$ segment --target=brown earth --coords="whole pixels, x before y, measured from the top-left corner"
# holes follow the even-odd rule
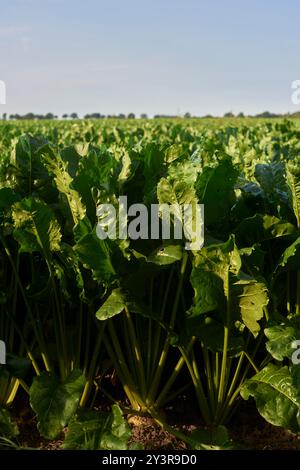
[[[249,449],[272,450],[300,450],[300,436],[281,428],[273,426],[263,420],[257,412],[254,404],[250,402],[242,402],[240,407],[236,415],[228,428],[230,436],[235,442]],[[141,443],[146,450],[181,450],[186,449],[186,444],[162,429],[152,418],[130,415],[126,416],[132,429],[132,436],[131,443]],[[21,413],[14,413],[14,418],[19,426],[20,432],[18,439],[18,444],[22,447],[27,447],[45,450],[58,450],[63,442],[63,432],[60,439],[53,441],[49,441],[40,437],[39,433],[36,426],[36,419],[31,409],[28,407],[22,409]],[[166,408],[165,413],[168,422],[178,430],[187,434],[201,425],[201,421],[193,409],[188,404],[190,400],[186,402],[183,398]]]

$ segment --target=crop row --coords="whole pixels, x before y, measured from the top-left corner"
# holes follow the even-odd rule
[[[77,123],[42,123],[3,124],[0,129],[0,339],[6,342],[7,360],[0,368],[0,434],[12,440],[18,431],[7,410],[14,407],[17,394],[27,397],[36,415],[40,434],[49,439],[57,438],[65,426],[70,425],[64,448],[125,448],[131,433],[121,413],[149,414],[162,426],[195,448],[206,448],[202,429],[186,436],[166,423],[164,411],[166,405],[179,397],[188,396],[207,427],[217,430],[215,445],[229,445],[223,425],[228,423],[242,400],[254,397],[259,413],[271,423],[300,433],[300,367],[295,358],[295,341],[300,338],[300,132],[294,123],[286,121],[231,126],[212,123],[153,122],[100,124],[85,121]],[[205,204],[205,242],[202,250],[186,251],[185,240],[99,239],[96,232],[98,205],[110,203],[117,208],[119,196],[126,196],[130,204]],[[114,403],[111,414],[97,412],[92,408],[104,398]],[[107,375],[112,385],[107,389]]]

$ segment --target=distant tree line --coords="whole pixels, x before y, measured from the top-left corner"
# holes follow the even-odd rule
[[[222,116],[225,118],[263,118],[267,119],[272,118],[300,118],[300,111],[292,113],[279,114],[266,111],[255,115],[246,115],[241,112],[237,114],[231,112],[227,112]],[[50,120],[59,119],[58,116],[50,112],[46,114],[37,114],[30,112],[23,115],[17,114],[11,114],[8,116],[6,112],[2,116],[2,120]],[[83,119],[135,119],[136,115],[133,113],[126,114],[122,113],[118,114],[111,114],[105,115],[97,112],[84,115]],[[215,118],[220,117],[209,114],[202,116],[193,116],[188,111],[183,115],[183,119],[200,118]],[[175,119],[182,116],[163,114],[157,114],[152,117],[155,119]],[[64,119],[69,119],[73,120],[80,119],[77,113],[75,112],[68,114],[64,113],[61,117]],[[148,115],[146,113],[142,113],[139,119],[148,119]]]
[[[44,115],[40,114],[37,114],[30,112],[23,115],[17,114],[11,114],[9,117],[9,119],[14,120],[48,120],[57,119],[58,117],[59,116],[52,114],[54,113],[48,113]],[[3,116],[4,120],[5,119],[7,118]]]
[[[278,113],[273,113],[268,111],[264,111],[264,112],[253,115],[245,115],[241,112],[235,115],[234,113],[230,112],[228,112],[224,114],[224,118],[232,118],[236,117],[241,118],[247,117],[248,118],[267,118],[265,119],[274,118],[295,117],[300,117],[300,111],[299,111],[292,113],[282,113],[284,114]],[[208,116],[203,116],[206,117],[214,117],[210,115]]]
[[[130,113],[127,115],[122,113],[115,115],[103,115],[99,113],[94,113],[90,114],[86,114],[84,117],[84,119],[102,119],[106,118],[117,119],[135,119],[136,117],[134,113]],[[145,119],[149,118],[148,117],[147,114],[141,114],[140,118]]]
[[[52,113],[48,113],[44,115],[42,114],[37,114],[30,112],[23,115],[17,114],[10,114],[9,117],[10,120],[49,120],[58,119],[58,116]],[[116,115],[106,115],[95,112],[97,113],[86,114],[83,119],[102,119],[106,118],[117,119],[135,119],[136,117],[134,113],[125,114],[121,113]],[[71,120],[80,119],[77,113],[74,112],[70,114],[63,113],[61,117],[64,119],[73,119]],[[140,115],[140,119],[146,119],[149,117],[144,113]],[[7,113],[4,113],[2,117],[3,120],[7,120]]]

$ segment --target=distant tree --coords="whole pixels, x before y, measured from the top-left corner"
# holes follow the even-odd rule
[[[50,120],[54,119],[55,117],[53,113],[48,113],[45,115],[45,119]]]
[[[240,112],[237,116],[237,117],[242,118],[244,118],[245,117],[243,112]]]
[[[99,119],[105,117],[99,113],[92,113],[90,114],[86,114],[84,117],[84,119]]]
[[[68,114],[64,113],[62,116],[63,119],[67,119],[68,118]]]
[[[36,115],[34,113],[30,112],[26,114],[25,115],[20,117],[20,119],[30,120],[34,120],[36,117]]]
[[[190,112],[186,112],[184,115],[185,120],[186,119],[190,119],[191,117],[191,113]]]
[[[70,114],[70,118],[76,120],[74,119],[78,119],[78,114],[74,112]]]
[[[272,113],[268,111],[264,111],[266,112],[263,112],[254,116],[254,117],[261,118],[276,118],[281,116],[280,114]]]
[[[148,115],[146,113],[142,113],[140,116],[141,119],[148,119]]]
[[[129,119],[135,119],[135,114],[133,113],[129,113],[127,117]]]
[[[123,113],[119,113],[118,115],[118,119],[126,119],[126,115]]]
[[[2,119],[5,120],[7,120],[7,113],[3,113]]]
[[[228,112],[224,114],[224,118],[230,118],[234,117],[234,114],[232,112]]]
[[[154,119],[175,119],[179,116],[173,115],[164,115],[156,114],[158,115],[154,115]]]

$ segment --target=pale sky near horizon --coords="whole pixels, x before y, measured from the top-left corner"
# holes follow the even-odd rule
[[[296,112],[299,108],[291,103],[291,82],[300,78],[300,2],[293,0],[146,0],[8,0],[0,0],[0,79],[6,83],[6,105],[0,105],[0,113],[52,112],[58,114],[77,112],[81,116],[92,111],[105,114],[122,113],[173,114],[189,112],[195,115],[213,114],[220,115],[228,111],[252,114],[267,110],[275,112]]]

